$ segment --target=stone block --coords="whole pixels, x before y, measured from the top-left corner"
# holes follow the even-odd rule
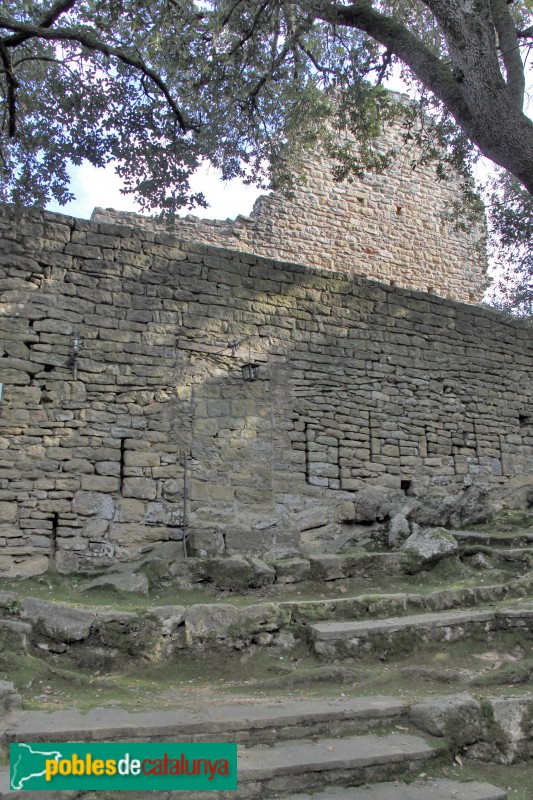
[[[63,471],[68,473],[83,474],[92,474],[95,470],[94,465],[89,461],[85,459],[73,458],[65,461],[63,465]]]
[[[130,450],[125,453],[124,464],[128,467],[154,467],[159,466],[161,459],[159,453]]]
[[[137,477],[135,478],[125,478],[123,484],[122,493],[124,497],[128,497],[149,500],[154,500],[157,495],[157,489],[155,481],[148,478],[143,478]]]
[[[0,502],[0,525],[14,523],[16,522],[18,514],[18,508],[16,503],[6,502]]]
[[[112,497],[106,494],[94,491],[79,490],[74,495],[72,502],[72,509],[74,513],[84,516],[98,516],[104,519],[112,520],[114,512],[114,503]]]
[[[110,494],[118,492],[119,488],[119,478],[100,475],[82,475],[81,482],[81,488],[83,491],[108,493]]]
[[[30,624],[14,620],[4,620],[0,619],[0,639],[3,648],[18,653],[25,653],[29,645],[32,629]]]
[[[311,569],[310,562],[305,559],[294,558],[276,562],[273,565],[276,572],[276,583],[287,584],[298,583],[310,579],[311,575]]]
[[[55,555],[53,565],[50,567],[60,574],[73,574],[78,572],[80,568],[80,561],[79,554],[75,552],[64,550],[60,550]]]
[[[251,564],[241,556],[234,556],[227,558],[207,558],[197,563],[193,573],[199,578],[214,584],[218,589],[228,591],[245,591],[251,586],[254,575],[254,570]]]
[[[146,511],[146,504],[140,500],[133,498],[120,497],[116,502],[116,509],[115,522],[134,522],[141,523],[144,519]]]
[[[175,633],[176,629],[183,624],[185,618],[186,608],[185,606],[177,605],[166,605],[168,606],[155,607],[151,608],[149,613],[157,618],[161,625],[161,633],[165,636],[170,636]]]
[[[2,572],[3,577],[12,578],[23,578],[32,577],[44,574],[47,570],[49,565],[49,561],[48,557],[40,555],[32,555],[22,560],[18,558],[12,560],[10,566]],[[2,569],[2,565],[0,561],[0,569]]]
[[[439,698],[433,698],[425,702],[419,703],[412,706],[410,716],[412,721],[417,727],[433,736],[442,737],[450,737],[457,749],[482,739],[483,733],[483,713],[479,702],[467,693]]]
[[[110,527],[107,537],[111,541],[127,549],[129,547],[138,548],[139,546],[151,544],[155,542],[169,541],[173,528],[166,526],[147,525],[132,523],[113,523]]]
[[[231,636],[231,629],[236,632],[239,619],[239,610],[233,606],[225,604],[208,605],[198,604],[189,607],[185,614],[186,641],[192,644],[196,641],[209,641],[224,640]]]
[[[94,612],[65,605],[51,602],[32,597],[28,597],[23,600],[20,614],[21,618],[31,624],[34,629],[57,641],[64,642],[73,642],[83,640],[87,638],[96,616]]]

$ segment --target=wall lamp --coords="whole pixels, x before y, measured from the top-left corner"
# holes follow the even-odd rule
[[[259,364],[250,362],[242,365],[242,374],[243,380],[249,382],[257,380],[258,376]]]
[[[80,347],[80,338],[78,334],[75,334],[73,340],[69,358],[67,363],[72,370],[74,381],[77,377],[77,360],[79,355]]]

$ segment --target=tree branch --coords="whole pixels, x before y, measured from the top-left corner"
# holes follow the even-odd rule
[[[520,31],[516,31],[516,34],[517,38],[529,38],[533,37],[533,25],[530,27]]]
[[[506,81],[512,100],[519,109],[523,108],[525,89],[525,82],[524,67],[521,56],[516,31],[506,0],[490,0],[491,10],[495,28],[498,34],[500,49],[507,75]]]
[[[63,13],[65,13],[73,8],[77,1],[78,0],[59,0],[42,18],[38,25],[43,28],[48,28],[52,26]],[[9,47],[15,47],[27,40],[30,36],[20,32],[15,35],[9,37],[4,40],[5,45]]]
[[[295,48],[298,44],[299,37],[307,30],[312,20],[307,18],[286,40],[284,46],[275,59],[272,60],[269,71],[265,72],[249,95],[249,99],[255,109],[258,94],[267,81],[275,72],[275,71],[283,62],[288,53]]]
[[[7,85],[7,107],[9,116],[8,129],[9,138],[14,138],[16,133],[16,91],[18,84],[13,71],[10,55],[4,43],[0,40],[0,60],[3,66]]]
[[[325,75],[335,75],[336,71],[332,68],[326,67],[319,63],[311,51],[300,42],[298,42],[298,46],[303,53],[307,56],[317,71]]]
[[[172,97],[168,88],[158,74],[144,63],[141,59],[102,42],[88,33],[65,28],[56,28],[52,29],[18,22],[0,14],[0,28],[4,28],[24,35],[24,40],[31,38],[36,38],[47,41],[74,42],[89,50],[99,52],[106,56],[115,58],[146,76],[159,88],[173,112],[183,133],[198,129],[187,121]]]
[[[443,102],[458,121],[471,128],[474,122],[469,108],[463,96],[461,88],[448,67],[417,37],[395,18],[383,14],[374,9],[369,0],[356,0],[349,6],[338,5],[327,0],[318,0],[311,4],[317,18],[334,25],[341,25],[358,29],[366,33],[405,63],[420,80]]]

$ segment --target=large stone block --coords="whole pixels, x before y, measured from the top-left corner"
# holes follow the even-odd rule
[[[113,477],[100,475],[83,475],[81,479],[81,488],[83,491],[107,493],[111,494],[119,491],[119,480],[117,477]]]
[[[8,562],[5,567],[2,567],[2,556],[0,556],[0,569],[3,577],[12,578],[25,578],[32,577],[44,574],[47,570],[49,566],[49,560],[46,556],[38,555],[31,555],[23,559],[17,558],[7,559]]]
[[[107,537],[110,541],[116,543],[125,548],[131,547],[136,548],[140,546],[169,540],[172,532],[173,528],[167,526],[147,525],[132,523],[113,523],[110,527]]]
[[[18,514],[18,508],[16,503],[4,502],[0,502],[0,525],[14,523],[16,522]]]
[[[233,606],[222,604],[210,605],[198,604],[188,608],[185,614],[185,620],[186,638],[188,642],[223,639],[229,638],[231,629],[236,630],[239,618],[239,610]]]
[[[113,498],[109,495],[93,491],[80,490],[75,493],[72,502],[72,510],[77,514],[84,516],[98,516],[104,519],[112,520],[114,512],[114,503]]]
[[[122,493],[124,497],[129,497],[148,500],[154,500],[157,495],[157,487],[155,481],[148,478],[134,477],[136,478],[124,478]]]
[[[26,597],[22,604],[21,618],[27,621],[38,631],[57,641],[64,642],[72,642],[84,640],[88,637],[92,625],[96,617],[95,612],[80,609],[31,597]]]

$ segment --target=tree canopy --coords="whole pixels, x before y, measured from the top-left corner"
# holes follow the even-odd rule
[[[505,170],[504,183],[493,192],[493,222],[501,243],[509,246],[512,237],[523,255],[531,225],[531,202],[517,204],[513,224],[504,212],[512,183],[515,201],[533,196],[533,123],[524,110],[527,62],[533,42],[533,12],[531,0],[384,0],[331,1],[327,0],[150,0],[4,0],[0,16],[0,199],[25,204],[44,204],[52,197],[62,203],[70,200],[67,165],[86,159],[97,167],[113,161],[128,190],[137,194],[145,208],[175,212],[180,206],[206,203],[202,195],[190,193],[189,177],[204,159],[219,167],[224,178],[240,177],[263,186],[288,183],[303,147],[314,146],[320,138],[337,161],[339,178],[368,169],[384,169],[395,155],[374,145],[382,123],[395,119],[401,124],[406,139],[417,140],[427,158],[434,158],[442,175],[450,164],[467,178],[478,154],[483,154]],[[383,83],[396,66],[405,81],[417,89],[416,101],[407,102],[384,91]],[[526,254],[521,263],[526,272],[532,258]],[[423,112],[423,125],[414,121]]]

